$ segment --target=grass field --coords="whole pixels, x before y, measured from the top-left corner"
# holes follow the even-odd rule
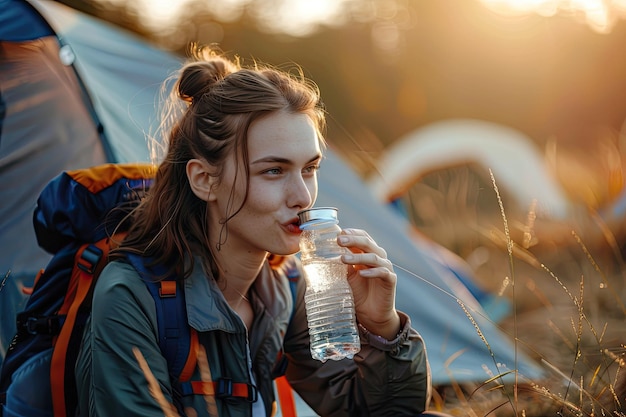
[[[624,319],[626,315],[623,258],[620,242],[624,239],[619,223],[605,225],[593,211],[583,209],[564,220],[544,219],[530,207],[526,210],[507,207],[508,197],[500,195],[495,178],[474,176],[466,167],[430,177],[413,187],[406,200],[418,230],[465,258],[475,271],[478,283],[483,289],[508,299],[513,306],[511,313],[497,324],[512,337],[517,345],[546,368],[546,380],[530,381],[518,374],[511,386],[500,386],[496,380],[473,385],[437,387],[432,404],[434,409],[458,416],[625,416],[626,400],[622,378],[626,378],[626,369],[621,371],[625,350]]]

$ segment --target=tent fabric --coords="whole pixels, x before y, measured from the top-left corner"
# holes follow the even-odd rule
[[[59,44],[54,37],[45,37],[34,41],[16,42],[0,42],[0,95],[5,111],[0,123],[0,202],[0,234],[2,241],[2,255],[0,259],[0,272],[11,271],[11,275],[32,274],[34,268],[45,264],[48,257],[37,245],[33,231],[32,216],[36,197],[48,181],[62,170],[88,166],[105,162],[103,148],[93,122],[83,103],[82,92],[71,69],[59,63]]]
[[[0,45],[0,93],[7,106],[0,139],[0,243],[3,250],[0,260],[0,280],[9,269],[12,273],[0,294],[0,354],[11,336],[15,311],[24,300],[19,287],[29,284],[38,269],[45,266],[48,256],[37,246],[31,221],[34,204],[43,185],[64,169],[74,169],[104,162],[109,148],[112,162],[148,161],[150,156],[145,138],[154,132],[159,112],[157,101],[162,83],[180,65],[181,59],[158,49],[116,27],[80,13],[55,2],[31,0],[37,8],[72,51],[73,63],[93,103],[94,115],[90,110],[73,69],[62,64],[59,55],[67,57],[54,37],[44,37],[38,43],[2,41]],[[363,228],[387,250],[398,274],[397,307],[407,313],[426,341],[434,384],[469,381],[483,381],[515,367],[521,376],[534,379],[542,375],[542,369],[515,347],[508,336],[502,333],[488,318],[476,300],[459,279],[452,255],[416,235],[406,220],[389,206],[377,201],[365,183],[331,149],[327,153],[320,172],[320,192],[317,204],[338,207],[341,226]],[[0,23],[11,12],[0,7]],[[99,143],[104,137],[107,143]]]

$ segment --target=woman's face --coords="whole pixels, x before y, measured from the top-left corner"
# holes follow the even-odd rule
[[[223,248],[263,253],[268,252],[279,255],[293,254],[299,250],[298,211],[312,206],[317,196],[317,171],[322,156],[318,137],[311,119],[306,115],[278,111],[253,122],[248,130],[248,164],[250,173],[248,197],[240,212],[227,222],[227,234],[222,235]],[[211,205],[212,218],[223,221],[243,204],[246,190],[246,176],[242,163],[236,164],[234,154],[224,168],[223,175],[213,193],[215,199]],[[211,230],[216,234],[212,239],[220,239],[217,235],[222,226],[213,222]]]

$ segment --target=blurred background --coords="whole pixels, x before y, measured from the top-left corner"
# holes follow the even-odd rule
[[[238,55],[247,63],[257,60],[277,65],[296,63],[319,84],[329,116],[328,142],[360,175],[369,180],[381,199],[394,202],[416,225],[417,230],[459,254],[478,270],[487,263],[490,244],[505,248],[502,207],[508,217],[509,232],[522,248],[580,246],[572,235],[574,229],[587,245],[608,255],[612,273],[622,244],[624,125],[626,118],[626,22],[626,0],[178,0],[62,0],[66,4],[132,30],[158,46],[185,55],[191,42],[219,45],[225,52]],[[413,149],[404,148],[389,156],[393,147],[410,143]],[[485,280],[497,288],[502,281],[486,275]],[[499,205],[494,182],[503,201]]]

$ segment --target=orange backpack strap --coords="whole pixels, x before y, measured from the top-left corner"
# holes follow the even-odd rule
[[[199,349],[199,344],[197,331],[191,327],[190,332],[190,349],[188,357],[178,380],[182,382],[190,380],[193,374],[196,367],[197,361],[197,357]]]
[[[281,408],[281,412],[283,417],[297,417],[295,402],[293,392],[291,387],[288,381],[284,375],[275,379],[276,386],[280,404]]]
[[[216,381],[209,382],[207,381],[190,381],[185,384],[181,384],[183,391],[183,395],[188,395],[190,394],[215,396],[217,398],[226,398],[233,397],[242,398],[250,402],[255,402],[258,398],[258,391],[254,385],[246,383],[238,383],[226,378],[221,378]]]
[[[247,399],[249,401],[256,401],[258,394],[255,386],[245,383],[237,383],[227,378],[216,380],[218,381],[199,381],[195,380],[191,381],[193,374],[198,363],[198,354],[200,350],[198,335],[196,329],[190,328],[190,334],[189,355],[178,380],[178,386],[182,395],[209,395],[217,398],[230,397],[238,397]]]
[[[58,315],[65,315],[65,319],[54,345],[54,349],[51,361],[51,369],[50,373],[53,407],[55,416],[66,416],[66,388],[66,365],[69,348],[72,342],[72,337],[83,337],[79,334],[75,335],[74,331],[80,308],[92,293],[93,285],[107,258],[110,248],[109,237],[95,243],[82,245],[76,254],[74,266],[64,301]]]

